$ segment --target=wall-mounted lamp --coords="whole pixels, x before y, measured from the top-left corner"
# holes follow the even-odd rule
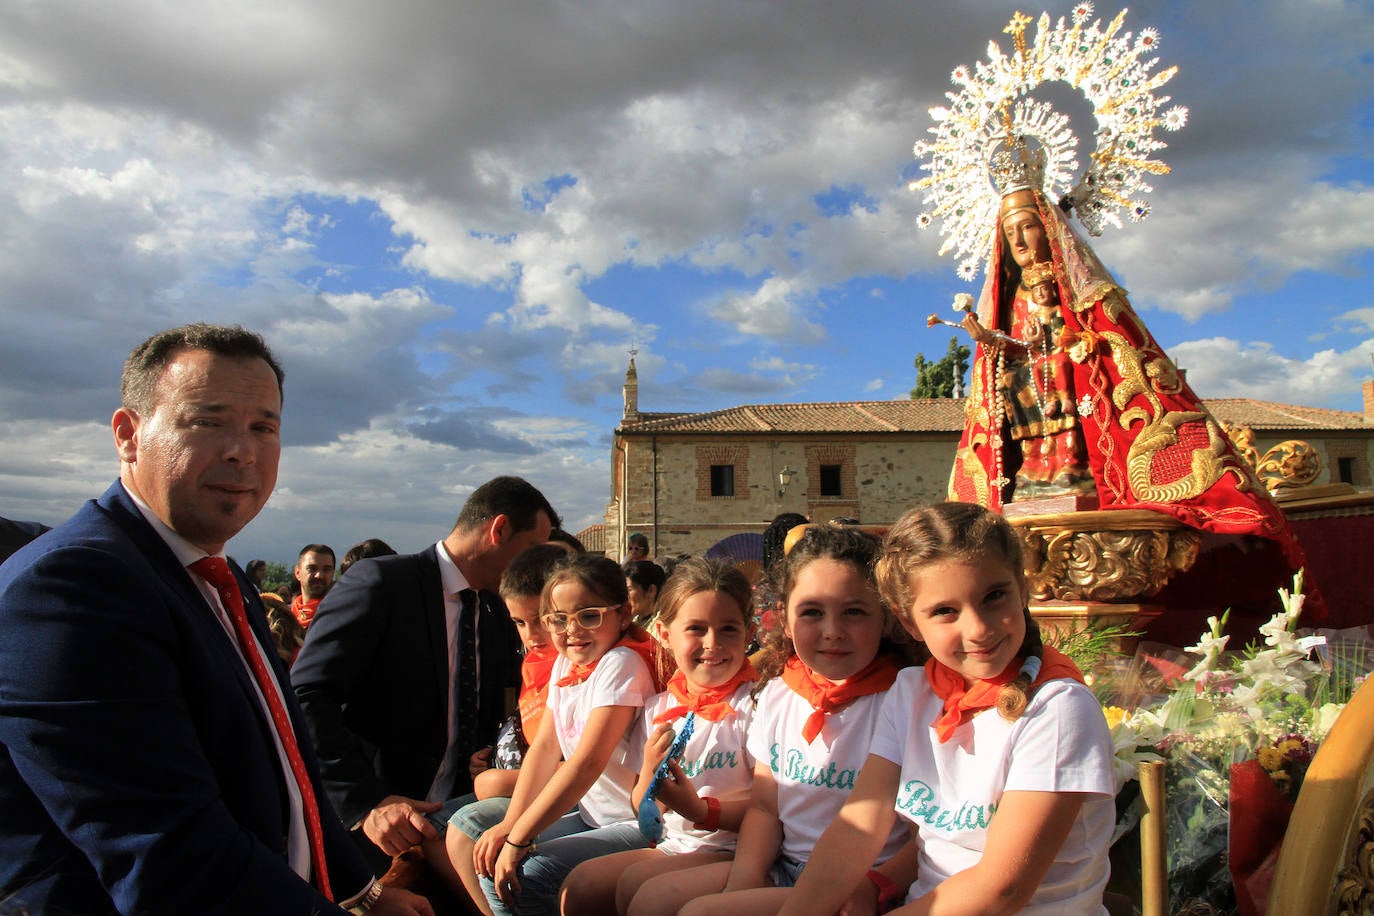
[[[778,496],[781,497],[785,494],[793,478],[798,474],[797,470],[788,465],[782,468],[778,474],[778,483],[779,485]]]

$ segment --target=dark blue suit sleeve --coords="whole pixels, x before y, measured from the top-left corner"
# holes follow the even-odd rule
[[[18,883],[53,883],[51,900],[85,904],[101,887],[121,913],[271,914],[343,913],[291,870],[285,860],[280,765],[258,709],[245,690],[244,667],[213,614],[178,567],[150,562],[136,550],[57,545],[16,574],[7,569],[0,600],[0,738],[11,768],[0,768],[0,808],[6,809],[5,843],[17,840],[64,857],[41,874],[17,874]],[[354,850],[339,848],[337,828],[330,839],[335,895],[347,898],[369,878]],[[0,866],[7,892],[15,892],[16,874]],[[18,844],[0,851],[0,858],[19,854]]]

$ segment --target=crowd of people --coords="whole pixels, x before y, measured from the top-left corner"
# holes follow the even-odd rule
[[[1102,913],[1114,795],[1112,745],[1102,713],[1071,662],[1041,642],[1028,610],[1019,536],[998,514],[965,502],[913,508],[881,539],[854,525],[780,517],[766,532],[764,580],[756,586],[728,561],[682,558],[665,571],[642,536],[631,538],[626,563],[581,551],[545,495],[523,478],[497,477],[472,491],[451,530],[417,553],[401,554],[373,538],[339,560],[323,542],[300,549],[290,598],[264,590],[265,563],[238,569],[224,550],[274,490],[280,447],[282,371],[261,337],[241,329],[192,324],[153,336],[128,357],[112,428],[121,474],[105,494],[1,564],[0,568],[0,900],[30,913],[434,914],[429,898],[379,879],[400,857],[420,855],[454,897],[480,913],[647,914],[953,912]]]

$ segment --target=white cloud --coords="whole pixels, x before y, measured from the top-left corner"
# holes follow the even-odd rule
[[[872,391],[910,367],[905,347],[926,311],[945,310],[954,267],[912,223],[921,203],[904,188],[915,167],[909,152],[956,66],[977,60],[1013,10],[970,0],[933,17],[925,6],[874,0],[805,5],[707,0],[693,4],[434,2],[427,0],[250,0],[234,5],[51,0],[0,6],[0,235],[0,470],[4,508],[51,522],[54,500],[94,495],[114,473],[105,424],[124,353],[150,332],[192,319],[230,320],[263,330],[287,364],[287,448],[283,488],[245,538],[289,551],[321,536],[342,543],[388,532],[407,550],[440,536],[471,486],[503,470],[522,469],[580,522],[597,518],[608,494],[603,439],[618,417],[627,347],[637,338],[643,409],[705,409],[802,395],[823,372],[828,391]],[[1363,279],[1374,223],[1362,112],[1369,102],[1368,14],[1361,4],[1168,4],[1126,25],[1164,30],[1164,61],[1182,67],[1169,90],[1194,118],[1170,144],[1151,219],[1093,243],[1142,309],[1160,308],[1200,323],[1194,341],[1172,348],[1204,391],[1319,403],[1354,389],[1371,345],[1349,340],[1372,329]],[[1344,349],[1315,352],[1267,343],[1269,312],[1218,325],[1232,306],[1315,272],[1338,301],[1297,303],[1339,334]],[[816,201],[839,187],[866,204],[828,217]],[[370,220],[365,234],[347,222],[357,212]]]
[[[1302,360],[1277,353],[1271,343],[1256,341],[1245,343],[1230,338],[1218,337],[1184,342],[1168,348],[1171,358],[1187,371],[1189,384],[1202,397],[1240,397],[1288,403],[1328,406],[1337,400],[1350,398],[1368,375],[1374,340],[1366,340],[1356,347],[1342,352],[1332,349],[1321,350]]]
[[[742,334],[758,336],[777,342],[816,344],[827,337],[824,326],[807,317],[808,306],[814,299],[814,291],[801,281],[779,277],[770,277],[751,292],[726,295],[708,307],[709,315]]]

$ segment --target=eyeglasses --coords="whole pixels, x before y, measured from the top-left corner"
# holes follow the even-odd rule
[[[624,605],[612,605],[599,607],[587,607],[579,609],[572,614],[557,612],[545,615],[541,619],[546,629],[555,634],[563,634],[567,632],[571,623],[575,623],[578,628],[585,631],[595,630],[602,625],[606,611],[618,611]]]

